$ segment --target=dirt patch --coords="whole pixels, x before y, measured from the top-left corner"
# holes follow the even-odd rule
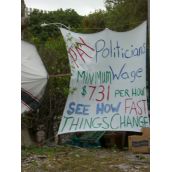
[[[52,148],[47,147],[39,148],[28,148],[22,150],[22,172],[110,172],[149,172],[150,170],[149,162],[150,160],[149,154],[134,154],[128,151],[120,151],[115,149],[91,148],[81,148],[66,146],[57,146]]]

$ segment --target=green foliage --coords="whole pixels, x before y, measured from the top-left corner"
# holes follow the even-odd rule
[[[147,0],[129,0],[121,1],[119,0],[115,5],[115,1],[113,5],[111,3],[111,8],[107,9],[108,10],[107,14],[106,23],[107,27],[113,30],[118,31],[120,32],[125,31],[132,29],[140,24],[145,20],[147,20],[147,11],[148,13],[147,4]]]
[[[30,32],[32,33],[34,37],[38,37],[43,43],[47,41],[47,39],[52,38],[57,38],[61,35],[56,25],[51,25],[47,27],[41,27],[41,24],[46,23],[61,23],[67,26],[74,27],[79,27],[82,20],[82,16],[79,15],[75,10],[71,9],[64,10],[60,9],[59,10],[50,12],[48,13],[44,13],[37,10],[35,10],[31,13],[29,17],[29,21],[28,32]]]
[[[70,71],[69,64],[67,56],[67,53],[64,40],[63,40],[62,36],[61,36],[56,39],[52,38],[49,38],[45,43],[45,44],[40,47],[39,46],[39,51],[42,58],[45,64],[47,70],[49,74],[54,74],[69,73]]]
[[[98,10],[98,11],[93,12],[95,13],[90,14],[83,19],[83,32],[90,33],[98,32],[99,31],[103,30],[106,26],[106,12],[102,10]]]

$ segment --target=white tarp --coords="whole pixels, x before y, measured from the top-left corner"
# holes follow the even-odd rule
[[[42,97],[44,92],[48,77],[47,71],[46,70],[37,51],[35,46],[31,44],[24,41],[21,41],[21,113],[31,110],[36,110],[39,106],[41,97]]]
[[[69,60],[71,67],[71,71],[72,75],[70,83],[70,88],[71,92],[68,97],[61,122],[58,132],[58,134],[81,131],[140,131],[142,127],[149,127],[149,121],[147,105],[146,88],[146,22],[141,24],[141,25],[134,29],[126,32],[116,32],[106,29],[100,32],[92,34],[83,34],[75,33],[65,29],[60,28],[66,43]]]

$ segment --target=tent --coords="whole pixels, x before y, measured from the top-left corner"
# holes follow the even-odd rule
[[[21,41],[21,113],[32,110],[33,111],[34,111],[39,107],[41,98],[42,98],[47,82],[48,78],[48,74],[40,57],[37,51],[35,46],[27,42],[23,41]]]

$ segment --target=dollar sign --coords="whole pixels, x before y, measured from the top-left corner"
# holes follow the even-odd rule
[[[82,87],[82,92],[80,93],[84,96],[87,94],[86,87],[86,85]]]

